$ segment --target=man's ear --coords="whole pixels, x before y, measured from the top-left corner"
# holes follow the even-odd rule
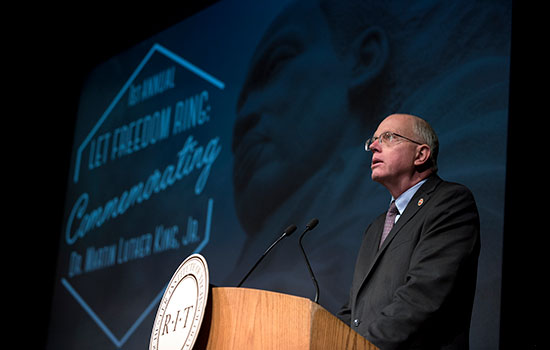
[[[430,161],[431,151],[430,147],[426,144],[421,145],[417,146],[416,153],[416,158],[415,156],[414,164],[419,170],[421,172],[431,167],[431,165],[432,165]]]
[[[351,78],[350,92],[353,94],[361,93],[374,79],[380,75],[388,60],[389,54],[389,44],[385,33],[380,27],[372,26],[363,30],[356,38],[352,44],[351,59]]]

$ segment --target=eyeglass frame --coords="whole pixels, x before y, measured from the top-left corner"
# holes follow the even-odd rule
[[[390,140],[395,136],[402,138],[410,142],[414,143],[418,145],[422,145],[425,143],[421,143],[404,136],[390,131],[387,131],[382,133],[378,136],[374,136],[366,140],[365,145],[365,151],[370,152],[371,152],[370,145],[372,145],[376,140],[380,140],[380,136],[389,134]],[[384,142],[380,141],[378,142],[381,144]],[[387,142],[391,144],[392,141]]]

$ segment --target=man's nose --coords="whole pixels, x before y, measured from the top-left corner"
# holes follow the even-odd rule
[[[380,150],[380,146],[379,139],[377,139],[369,145],[369,150],[374,153],[375,152],[379,152]]]
[[[240,100],[237,106],[235,123],[233,129],[233,133],[232,150],[235,151],[245,135],[259,123],[263,109],[263,97],[254,92],[247,92],[241,96],[242,100]]]
[[[239,98],[239,100],[236,106],[236,112],[237,120],[242,119],[246,119],[251,114],[259,113],[265,108],[266,100],[266,96],[258,91],[252,90],[243,90]]]

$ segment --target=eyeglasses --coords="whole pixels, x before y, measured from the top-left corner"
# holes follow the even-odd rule
[[[374,136],[368,139],[365,143],[365,150],[367,151],[371,151],[370,146],[378,139],[380,144],[390,144],[394,142],[396,137],[399,137],[419,145],[423,145],[420,143],[404,136],[394,133],[388,131],[381,134],[377,137]]]

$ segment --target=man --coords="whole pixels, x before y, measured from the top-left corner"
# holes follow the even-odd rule
[[[477,264],[480,249],[479,218],[475,201],[470,191],[461,185],[444,181],[437,176],[437,156],[439,146],[437,136],[427,122],[413,115],[395,114],[383,119],[372,138],[367,141],[366,148],[372,152],[371,179],[381,184],[391,193],[392,201],[388,213],[379,216],[366,230],[357,260],[348,303],[340,312],[338,316],[370,341],[382,349],[467,349],[470,321],[476,284]]]

